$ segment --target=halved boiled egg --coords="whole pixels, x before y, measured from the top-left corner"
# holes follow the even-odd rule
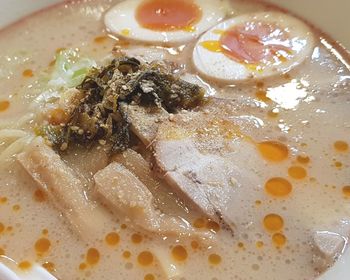
[[[315,42],[310,28],[303,22],[293,17],[283,13],[275,12],[263,13],[254,14],[247,14],[232,18],[219,24],[204,34],[199,40],[194,50],[193,57],[194,65],[199,72],[207,77],[229,82],[254,78],[260,79],[287,72],[305,60],[312,52]]]
[[[222,20],[226,15],[229,10],[226,0],[215,1],[209,0],[128,0],[120,3],[113,7],[105,16],[105,24],[108,29],[119,36],[135,40],[154,43],[184,43],[196,38],[201,34]]]

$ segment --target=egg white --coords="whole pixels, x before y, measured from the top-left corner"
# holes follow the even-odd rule
[[[202,9],[202,17],[200,21],[193,26],[195,30],[191,31],[180,30],[161,32],[163,31],[156,31],[142,27],[137,21],[135,17],[135,13],[142,0],[127,0],[118,4],[106,13],[104,21],[106,26],[109,31],[114,33],[121,37],[133,40],[152,43],[159,43],[176,44],[185,43],[197,38],[204,32],[224,19],[226,15],[230,10],[228,2],[225,0],[216,1],[210,0],[197,0],[193,1]]]
[[[302,63],[312,53],[315,43],[314,35],[309,27],[304,23],[296,18],[286,14],[278,12],[265,12],[261,13],[247,14],[232,18],[220,23],[207,32],[200,38],[195,47],[193,53],[193,61],[198,72],[206,77],[225,82],[242,81],[249,79],[262,79],[290,71],[294,67]],[[292,45],[293,55],[284,62],[257,65],[258,69],[253,69],[246,64],[234,60],[227,57],[224,53],[211,51],[202,46],[202,43],[208,41],[220,41],[221,35],[217,30],[225,31],[235,26],[244,24],[244,23],[253,21],[264,22],[266,23],[275,24],[280,28],[288,32],[288,36],[292,41]]]

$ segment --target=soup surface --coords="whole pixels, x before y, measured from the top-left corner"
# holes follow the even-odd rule
[[[197,39],[181,45],[134,42],[114,35],[106,30],[103,19],[106,12],[121,1],[113,0],[85,1],[65,3],[40,12],[0,32],[0,194],[0,243],[1,261],[23,274],[35,263],[43,266],[59,279],[169,279],[262,279],[284,279],[288,280],[315,279],[343,253],[344,246],[329,257],[318,241],[322,233],[340,236],[347,243],[350,233],[350,95],[350,69],[348,61],[337,51],[338,47],[314,29],[315,43],[311,53],[296,67],[287,72],[262,80],[255,79],[230,83],[213,80],[197,71],[192,62],[192,55]],[[60,151],[61,158],[83,181],[88,199],[103,216],[103,222],[91,220],[97,231],[79,232],[67,217],[66,208],[60,206],[38,186],[37,178],[30,176],[16,158],[37,135],[37,128],[47,120],[45,113],[55,108],[55,102],[49,102],[63,92],[48,87],[58,54],[64,49],[70,49],[102,66],[109,63],[113,48],[130,56],[150,61],[159,59],[170,61],[187,81],[198,84],[204,88],[207,96],[226,100],[234,105],[232,110],[222,113],[234,126],[221,123],[221,110],[212,111],[190,123],[182,120],[171,122],[162,127],[175,133],[157,136],[165,141],[182,138],[177,133],[191,134],[193,130],[203,129],[195,141],[211,141],[206,131],[216,120],[224,132],[234,151],[229,160],[239,175],[231,177],[235,197],[231,199],[228,210],[234,226],[223,217],[214,221],[169,188],[152,191],[158,202],[157,208],[167,215],[178,216],[192,225],[196,233],[189,236],[151,232],[117,212],[95,196],[93,175],[103,167],[98,155],[103,149],[71,145],[67,151]],[[249,13],[274,12],[275,8],[259,2],[233,0],[229,2],[228,18]],[[137,142],[133,148],[149,162],[153,163],[151,151]],[[183,21],[196,22],[201,15],[189,13]],[[190,159],[175,153],[173,160],[179,162]],[[63,117],[56,112],[59,116],[51,114],[49,120]],[[156,27],[167,31],[168,26]],[[202,127],[193,128],[197,121]],[[180,22],[181,28],[188,28]]]

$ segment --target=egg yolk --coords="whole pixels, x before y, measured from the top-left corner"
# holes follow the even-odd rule
[[[224,54],[234,60],[251,64],[257,64],[263,61],[271,61],[275,56],[282,62],[286,60],[291,51],[289,47],[286,44],[285,33],[276,26],[270,24],[258,22],[249,22],[241,26],[236,26],[228,30],[221,36],[220,41]]]
[[[203,47],[212,52],[217,52],[225,54],[228,57],[240,63],[245,63],[251,65],[256,65],[262,63],[273,62],[282,63],[287,61],[292,52],[290,45],[290,41],[287,37],[285,32],[275,25],[261,22],[248,22],[239,26],[235,26],[225,31],[221,32],[219,41],[206,41],[201,44]]]
[[[141,26],[145,28],[157,31],[166,31],[189,30],[194,25],[199,22],[202,17],[202,11],[200,7],[192,0],[144,0],[138,7],[135,15],[136,19]]]

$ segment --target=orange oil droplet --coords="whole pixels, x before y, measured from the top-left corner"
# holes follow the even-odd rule
[[[343,141],[337,141],[334,143],[334,147],[337,151],[341,152],[345,152],[349,150],[349,144],[347,142]]]
[[[304,155],[300,155],[298,156],[297,157],[297,161],[302,164],[308,164],[310,162],[310,158],[308,156]]]
[[[275,162],[280,162],[288,158],[289,151],[287,146],[279,142],[273,141],[268,141],[257,144],[257,146],[260,153],[263,157],[264,159]]]
[[[98,44],[101,44],[107,41],[109,38],[108,36],[99,36],[95,38],[94,37],[94,42]]]
[[[87,264],[92,265],[96,265],[98,263],[100,259],[100,255],[99,251],[95,248],[90,248],[87,253],[86,258],[86,260]]]
[[[342,191],[345,197],[346,196],[348,198],[350,198],[350,186],[344,186],[342,189]]]
[[[221,259],[222,260],[220,255],[216,254],[210,254],[208,258],[209,263],[213,265],[217,265],[221,263]]]
[[[256,200],[255,203],[256,206],[259,206],[263,203],[259,200]]]
[[[34,74],[32,70],[31,69],[27,69],[22,72],[23,77],[30,78],[34,76]]]
[[[240,249],[244,249],[244,247],[245,247],[243,242],[240,242],[237,244]]]
[[[127,259],[131,257],[131,252],[127,251],[125,251],[123,252],[123,256],[126,260]]]
[[[281,247],[285,245],[287,241],[287,239],[284,234],[279,233],[277,233],[272,236],[272,240],[275,245],[279,247]]]
[[[268,102],[272,100],[267,96],[267,91],[265,90],[259,89],[261,90],[256,91],[255,96],[256,94],[257,99],[264,102]]]
[[[34,193],[34,200],[38,202],[44,202],[47,198],[46,194],[40,189],[37,189]]]
[[[15,205],[12,207],[13,211],[15,211],[16,212],[20,210],[20,205]]]
[[[263,222],[265,228],[269,231],[274,232],[279,231],[283,228],[284,224],[284,221],[282,217],[276,214],[270,214],[266,216],[265,215]]]
[[[154,259],[153,254],[151,252],[147,251],[144,251],[140,253],[137,258],[139,264],[143,266],[148,266],[152,264]]]
[[[152,274],[147,274],[146,276],[145,274],[144,280],[155,280],[155,276]]]
[[[46,262],[42,264],[42,268],[43,267],[49,272],[55,272],[55,264],[51,262]]]
[[[3,233],[5,231],[5,227],[3,223],[0,223],[0,233]]]
[[[256,247],[259,249],[263,247],[264,245],[265,244],[261,241],[257,241],[256,243]]]
[[[212,231],[216,233],[220,231],[220,226],[217,222],[210,220],[209,219],[206,225],[207,229]]]
[[[79,268],[79,270],[85,270],[87,268],[87,264],[85,263],[80,263]]]
[[[41,239],[37,240],[34,246],[35,249],[37,253],[41,253],[39,254],[45,253],[49,250],[51,246],[51,242],[46,238],[39,238]]]
[[[127,228],[127,225],[125,224],[123,224],[119,227],[124,230]]]
[[[199,248],[199,243],[196,241],[192,241],[191,244],[192,249],[196,250],[197,249]]]
[[[185,261],[187,259],[188,255],[187,251],[183,246],[179,245],[176,245],[172,250],[172,257],[177,261]]]
[[[297,166],[293,166],[288,169],[288,173],[290,176],[291,177],[295,179],[303,179],[307,176],[307,172],[303,167]]]
[[[2,248],[0,248],[0,256],[5,256],[5,250]]]
[[[140,244],[142,242],[143,238],[141,234],[135,233],[136,234],[132,234],[131,239],[134,244]]]
[[[48,235],[48,231],[49,233],[48,229],[43,229],[42,232],[43,235]]]
[[[334,166],[338,168],[342,168],[343,164],[341,162],[337,161],[334,163]]]
[[[200,229],[205,227],[206,225],[206,220],[202,218],[199,218],[195,220],[193,224],[194,227]]]
[[[6,197],[1,197],[0,199],[0,203],[3,204],[5,204],[8,200],[8,198]]]
[[[18,266],[19,268],[23,270],[27,270],[31,268],[32,266],[30,262],[26,261],[23,261],[19,263]]]
[[[109,245],[111,246],[115,246],[119,243],[120,239],[120,238],[119,234],[115,232],[110,232],[112,233],[107,234],[105,238],[105,242]]]
[[[283,178],[278,177],[270,179],[266,182],[265,187],[266,192],[271,195],[277,197],[282,197],[286,196],[290,194],[292,190],[292,186],[290,182]]]
[[[0,112],[3,112],[7,110],[10,106],[10,102],[8,101],[0,101]]]

